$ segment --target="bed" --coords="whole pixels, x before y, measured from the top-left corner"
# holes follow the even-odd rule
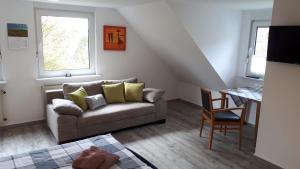
[[[129,149],[124,146],[114,138],[110,133],[106,135],[102,135],[82,140],[64,144],[51,147],[46,149],[42,149],[21,154],[4,157],[0,157],[0,169],[72,169],[72,163],[79,155],[83,150],[90,148],[90,146],[95,146],[104,150],[108,152],[113,153],[119,156],[120,158],[119,162],[110,169],[157,169],[156,167],[141,156],[133,151]]]

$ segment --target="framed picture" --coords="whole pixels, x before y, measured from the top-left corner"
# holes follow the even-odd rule
[[[105,50],[121,51],[125,51],[126,49],[126,27],[114,26],[109,26],[105,25],[104,28],[103,35],[104,39],[103,37],[104,43],[103,41],[104,49]]]
[[[25,49],[28,47],[28,28],[27,24],[8,23],[7,23],[8,42],[8,47],[10,50]]]

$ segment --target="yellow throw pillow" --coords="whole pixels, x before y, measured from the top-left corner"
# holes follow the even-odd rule
[[[143,100],[143,89],[145,88],[145,84],[143,83],[125,83],[127,82],[124,83],[125,89],[125,100],[129,102],[142,102]]]
[[[88,96],[86,90],[81,86],[80,88],[75,91],[71,93],[69,93],[69,96],[73,102],[79,106],[83,111],[86,111],[88,108],[87,103],[86,105],[85,97]]]
[[[124,91],[124,84],[122,83],[118,83],[116,84],[102,85],[103,92],[105,96],[107,103],[123,103],[125,102]]]

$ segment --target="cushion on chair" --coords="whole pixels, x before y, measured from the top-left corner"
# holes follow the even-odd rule
[[[215,120],[218,121],[239,121],[240,119],[240,117],[234,113],[230,111],[226,112],[217,112],[213,115],[215,115]]]

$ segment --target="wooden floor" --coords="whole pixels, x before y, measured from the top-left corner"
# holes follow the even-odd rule
[[[203,137],[199,137],[199,119],[201,111],[199,107],[193,105],[179,100],[168,102],[168,118],[166,123],[162,124],[156,124],[122,131],[113,133],[113,136],[125,145],[141,155],[161,169],[251,169],[278,169],[278,167],[257,158],[253,155],[254,151],[253,141],[254,129],[249,126],[245,126],[242,151],[238,151],[238,133],[230,133],[225,137],[221,132],[215,132],[212,152],[207,149],[208,144],[207,134],[208,136],[208,126],[205,125]],[[23,153],[29,151],[48,147],[56,144],[54,139],[44,122],[30,124],[23,126],[9,127],[1,129],[0,134],[0,156],[5,156],[13,154]]]

